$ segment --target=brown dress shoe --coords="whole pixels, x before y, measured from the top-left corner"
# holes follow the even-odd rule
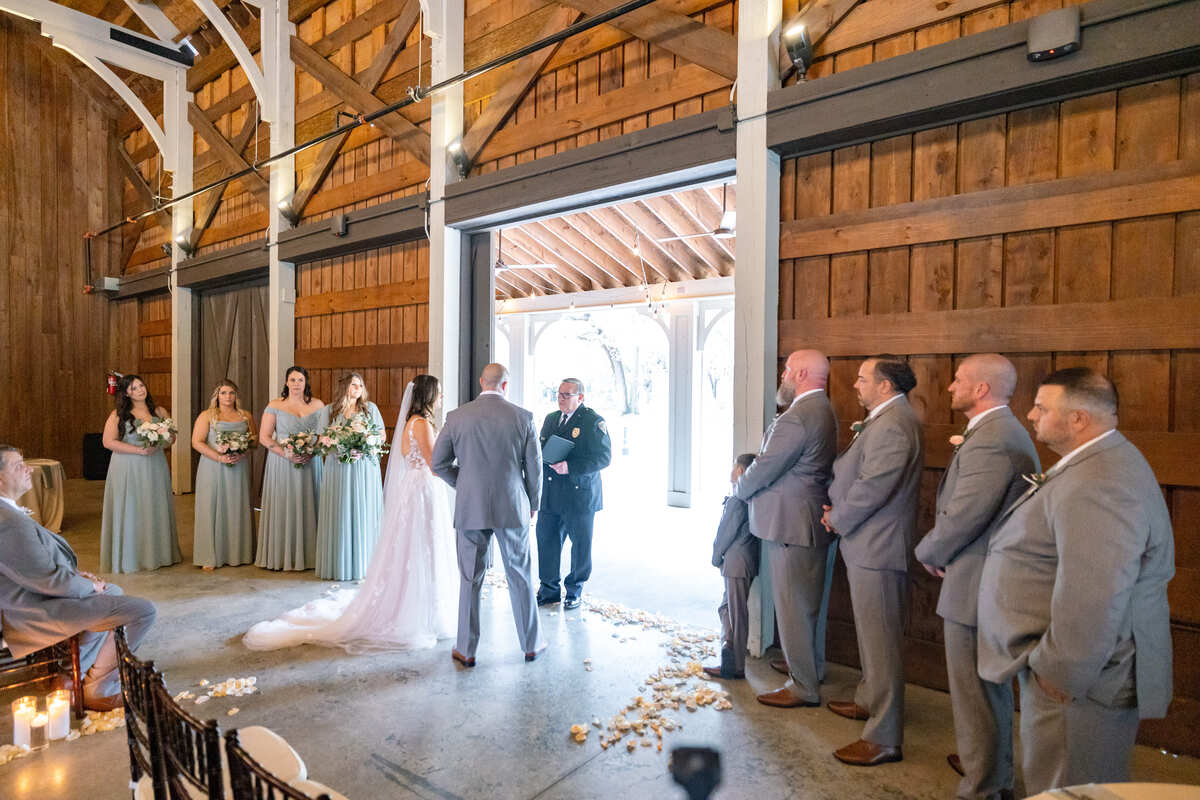
[[[785,675],[790,675],[790,670],[787,661],[784,659],[771,659],[769,662],[769,666],[774,670]]]
[[[833,755],[840,761],[847,764],[859,766],[873,766],[886,763],[901,761],[903,757],[900,747],[889,747],[860,739],[838,750],[834,751]]]
[[[784,686],[774,691],[758,695],[756,700],[765,705],[782,708],[803,707],[816,707],[820,705],[820,701],[809,701],[796,694],[788,687]]]
[[[868,711],[853,702],[841,701],[830,701],[827,705],[830,711],[840,716],[853,720],[864,721],[868,720],[870,716]]]
[[[468,657],[466,656],[456,649],[452,649],[452,659],[464,667],[471,668],[476,665],[476,661],[474,657]]]
[[[957,753],[952,753],[947,756],[947,761],[950,767],[960,776],[964,776],[965,772],[960,758]]]
[[[719,679],[745,679],[745,673],[737,671],[723,671],[722,666],[705,666],[701,668],[705,674],[711,677]]]

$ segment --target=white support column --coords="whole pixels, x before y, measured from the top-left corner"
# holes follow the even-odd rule
[[[431,96],[431,125],[429,235],[429,372],[440,379],[444,396],[444,407],[451,410],[470,398],[459,396],[461,307],[462,301],[461,260],[465,237],[459,230],[445,226],[445,186],[458,177],[448,153],[448,145],[461,138],[463,131],[463,88],[461,84]],[[464,63],[465,0],[435,0],[431,4],[431,19],[426,20],[427,29],[439,32],[432,45],[432,79],[434,83],[462,72]]]
[[[687,301],[668,305],[668,408],[668,470],[667,503],[671,507],[690,508],[694,478],[694,415],[695,383],[698,370],[695,362],[696,350],[696,310],[694,302]]]
[[[270,167],[269,182],[269,260],[268,347],[269,381],[281,380],[287,367],[294,363],[296,282],[295,264],[279,259],[278,237],[281,231],[288,229],[290,225],[280,208],[280,204],[290,202],[295,189],[295,171],[294,158],[290,157],[273,163]],[[288,0],[267,0],[261,4],[261,36],[263,63],[269,107],[264,107],[263,116],[271,120],[269,146],[272,155],[291,148],[295,142],[295,72],[290,55],[290,38],[296,27],[288,20]]]
[[[174,240],[189,237],[193,226],[193,205],[190,199],[171,207],[172,226],[171,269],[169,284],[171,292],[172,361],[171,384],[171,411],[179,429],[179,438],[171,453],[173,492],[180,494],[192,491],[192,453],[189,441],[193,417],[194,376],[199,370],[194,358],[194,310],[192,290],[177,286],[176,269],[186,255]],[[163,100],[165,137],[169,144],[164,167],[172,173],[172,193],[176,196],[190,192],[193,187],[193,132],[187,117],[187,107],[193,96],[186,89],[186,73],[182,68],[164,82]]]
[[[526,391],[531,382],[532,363],[529,357],[528,331],[528,317],[517,315],[503,319],[503,329],[509,342],[509,361],[506,365],[510,373],[508,399],[518,405],[525,406],[527,401],[532,396]]]
[[[773,416],[778,336],[777,304],[778,294],[779,196],[780,167],[778,155],[766,148],[766,113],[768,92],[779,86],[778,51],[782,12],[782,0],[740,0],[738,10],[737,146],[738,232],[735,249],[734,366],[734,452],[757,451],[766,422]],[[760,569],[758,602],[751,602],[750,652],[759,656],[773,636],[773,607],[765,571]]]

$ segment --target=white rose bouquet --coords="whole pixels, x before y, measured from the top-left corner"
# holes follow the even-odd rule
[[[303,431],[285,437],[279,441],[280,446],[290,455],[306,456],[311,457],[321,452],[320,437],[315,432]],[[298,469],[305,465],[293,462],[294,467]]]
[[[253,448],[255,444],[248,431],[218,431],[215,437],[216,449],[223,454],[242,454]],[[233,463],[226,463],[225,467],[234,467]]]
[[[170,418],[152,417],[148,420],[139,422],[135,428],[135,432],[144,447],[165,447],[169,445],[177,432],[176,423]]]
[[[390,448],[386,441],[382,427],[374,423],[364,414],[358,414],[349,420],[336,422],[327,427],[320,437],[321,453],[336,454],[340,463],[351,463],[366,458],[378,463],[380,456],[388,452]]]

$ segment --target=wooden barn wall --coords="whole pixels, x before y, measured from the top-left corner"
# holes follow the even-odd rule
[[[834,353],[831,391],[845,445],[849,422],[863,417],[851,386],[861,358],[884,350],[906,354],[919,379],[913,402],[925,419],[927,448],[920,530],[930,529],[937,482],[951,452],[946,438],[964,423],[950,411],[947,387],[958,361],[982,335],[1007,342],[1021,379],[1012,406],[1022,416],[1029,410],[1038,378],[1057,368],[1086,364],[1112,376],[1121,392],[1120,427],[1141,447],[1162,482],[1175,525],[1177,572],[1169,590],[1175,643],[1175,699],[1169,719],[1144,723],[1142,741],[1195,754],[1200,748],[1190,733],[1200,728],[1200,480],[1189,464],[1200,439],[1200,350],[1192,349],[1200,308],[1200,114],[1200,75],[1172,79],[786,161],[781,180],[780,353],[810,345]],[[939,583],[913,562],[906,658],[910,681],[945,688],[940,619],[934,614]],[[847,583],[839,572],[830,621],[831,652],[837,661],[857,662]],[[1044,467],[1057,458],[1043,449]]]
[[[1085,4],[1088,0],[958,0],[918,0],[900,3],[895,0],[866,0],[857,5],[814,48],[814,61],[807,74],[808,80],[844,71],[1019,21],[1067,6]],[[788,19],[797,13],[802,0],[784,0],[784,20]]]
[[[50,48],[32,24],[8,15],[0,15],[0,160],[4,166],[0,188],[0,337],[6,355],[0,359],[0,384],[8,388],[0,402],[0,440],[21,447],[28,456],[61,460],[69,477],[82,475],[82,434],[101,430],[110,406],[105,390],[105,367],[122,362],[126,350],[114,332],[131,321],[99,294],[84,295],[85,267],[82,234],[86,226],[98,227],[121,214],[118,177],[109,146],[116,118],[102,106],[68,54]],[[119,259],[119,242],[95,242],[92,253],[94,274],[102,274]]]
[[[371,400],[379,406],[390,434],[399,410],[406,384],[416,375],[428,369],[428,277],[429,251],[427,242],[422,240],[310,263],[298,266],[296,316],[296,363],[308,368],[314,396],[331,403],[342,377],[352,371],[361,372]]]

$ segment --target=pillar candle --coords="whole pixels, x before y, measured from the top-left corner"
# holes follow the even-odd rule
[[[64,690],[59,690],[47,695],[48,735],[50,740],[57,740],[65,738],[70,733],[70,708],[69,693]]]
[[[50,744],[47,736],[48,716],[44,713],[36,713],[31,720],[29,727],[29,745],[31,750],[40,750],[45,748]]]
[[[31,723],[36,713],[36,698],[30,697],[23,697],[12,702],[13,724],[13,745],[30,747],[30,731]]]

